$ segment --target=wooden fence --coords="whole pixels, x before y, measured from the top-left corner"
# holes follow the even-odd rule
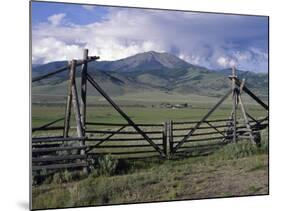
[[[53,121],[44,125],[32,129],[32,171],[41,171],[43,170],[54,171],[58,169],[68,169],[81,168],[87,173],[90,160],[100,156],[109,154],[120,159],[132,159],[154,157],[158,157],[162,159],[169,159],[180,156],[191,156],[194,154],[207,154],[220,147],[228,143],[232,142],[236,143],[239,139],[248,139],[259,146],[260,137],[258,132],[268,126],[268,116],[260,119],[256,119],[246,112],[241,96],[243,91],[251,97],[259,104],[268,111],[268,106],[263,102],[246,87],[245,80],[240,81],[237,77],[233,67],[233,72],[230,78],[232,82],[232,87],[200,120],[179,122],[171,120],[160,124],[139,124],[133,121],[107,94],[87,71],[88,62],[94,61],[100,57],[89,57],[87,48],[84,50],[83,60],[78,61],[73,60],[65,67],[60,68],[44,75],[33,78],[31,82],[36,82],[67,70],[69,71],[68,89],[67,96],[65,113],[64,117]],[[86,116],[87,82],[95,88],[124,119],[127,123],[109,123],[87,122]],[[232,94],[233,108],[229,118],[209,120],[209,116]],[[77,92],[76,74],[78,66],[81,66],[81,90],[80,94]],[[76,124],[74,128],[70,126],[71,109],[74,114]],[[57,136],[40,136],[40,131],[50,131]],[[236,116],[236,111],[240,105],[243,119],[238,120]],[[76,129],[76,135],[69,135],[71,129]],[[61,122],[64,124],[56,125]]]
[[[119,159],[135,159],[155,157],[163,158],[159,152],[152,147],[145,139],[128,124],[120,123],[109,123],[87,122],[87,127],[85,137],[67,137],[59,136],[41,137],[39,136],[32,138],[32,171],[64,169],[83,168],[88,167],[88,160],[97,157],[108,154]],[[186,132],[192,130],[199,121],[168,121],[161,124],[137,124],[146,134],[164,153],[164,157],[169,159],[176,156],[191,156],[195,154],[201,155],[205,155],[210,153],[226,144],[231,143],[233,136],[229,131],[232,120],[228,119],[216,119],[203,122],[199,128],[185,141],[178,151],[174,152],[174,148],[181,140],[185,136]],[[268,126],[268,120],[261,119],[256,121],[252,120],[250,122],[254,132],[260,131]],[[249,138],[243,135],[247,129],[242,121],[237,121],[237,139],[242,139]],[[37,131],[59,131],[63,134],[63,126],[54,127],[50,126],[34,129],[34,133]],[[81,150],[84,150],[85,154],[81,154]],[[94,129],[96,128],[104,128],[102,129]]]

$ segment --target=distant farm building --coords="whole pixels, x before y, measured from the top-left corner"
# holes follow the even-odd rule
[[[192,105],[187,103],[177,104],[166,103],[163,103],[159,106],[162,108],[178,109],[186,108],[191,107],[192,107]]]

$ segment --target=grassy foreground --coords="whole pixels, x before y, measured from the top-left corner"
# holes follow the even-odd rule
[[[138,161],[131,161],[127,170],[113,175],[103,174],[98,175],[93,173],[83,179],[73,180],[66,182],[58,182],[54,180],[49,184],[34,186],[32,190],[33,198],[32,204],[34,209],[64,207],[129,203],[155,201],[205,198],[268,194],[268,155],[267,134],[263,135],[264,140],[262,148],[258,149],[249,143],[230,144],[222,148],[210,155],[205,157],[201,157],[187,158],[179,160],[160,160]]]

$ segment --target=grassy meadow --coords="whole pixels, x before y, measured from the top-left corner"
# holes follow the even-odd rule
[[[199,120],[217,102],[220,98],[194,95],[185,95],[187,96],[171,93],[160,92],[158,93],[138,93],[133,95],[127,94],[123,96],[113,97],[113,100],[137,123],[161,123],[168,120],[181,121]],[[64,117],[66,99],[62,100],[63,96],[55,96],[33,95],[32,116],[32,126],[36,127],[47,123],[62,117]],[[125,121],[103,98],[95,96],[89,96],[87,99],[87,121],[92,122],[97,122],[124,123]],[[262,107],[258,105],[250,98],[245,94],[243,98],[246,109],[253,117],[264,117],[267,112]],[[224,118],[228,118],[232,109],[231,95],[208,119]],[[164,103],[176,104],[187,103],[191,106],[187,108],[175,109],[160,107]],[[238,112],[238,117],[242,115]]]

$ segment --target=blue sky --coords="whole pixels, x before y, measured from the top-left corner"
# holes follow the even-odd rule
[[[88,24],[102,20],[102,17],[104,17],[108,11],[106,7],[97,7],[95,8],[95,12],[93,15],[93,6],[85,5],[82,6],[75,4],[55,3],[41,2],[33,2],[32,5],[32,24],[35,25],[40,23],[41,22],[45,22],[47,19],[47,17],[57,14],[63,13],[67,14],[67,17],[70,22],[83,25]]]
[[[268,17],[230,15],[173,11],[155,10],[83,5],[59,3],[32,2],[32,47],[33,53],[32,57],[33,63],[45,63],[58,60],[77,58],[81,57],[83,48],[88,48],[92,54],[100,56],[102,60],[114,60],[151,50],[172,53],[192,64],[200,65],[212,69],[221,69],[230,67],[234,65],[241,69],[258,72],[268,72]]]

